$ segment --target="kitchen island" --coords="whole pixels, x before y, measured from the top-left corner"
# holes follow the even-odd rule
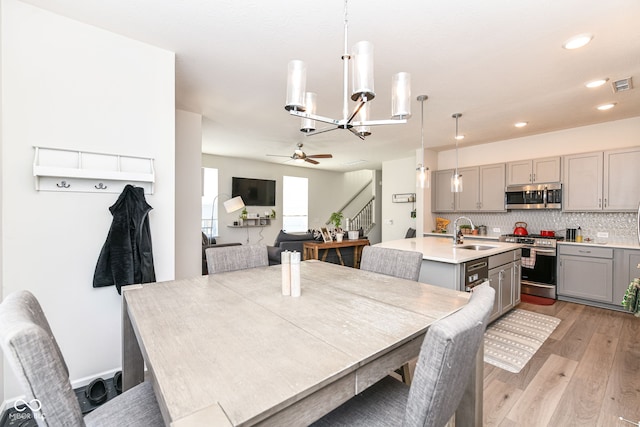
[[[379,243],[375,246],[422,252],[423,258],[419,280],[420,282],[456,290],[465,291],[471,282],[475,282],[490,278],[490,285],[496,290],[496,301],[490,320],[497,318],[511,309],[520,302],[520,290],[521,244],[492,241],[468,240],[454,247],[452,238],[434,237],[417,237]]]

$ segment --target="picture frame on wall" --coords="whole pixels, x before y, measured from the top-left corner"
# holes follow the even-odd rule
[[[321,227],[321,232],[323,239],[323,240],[325,243],[332,242],[332,238],[330,233],[326,227]]]

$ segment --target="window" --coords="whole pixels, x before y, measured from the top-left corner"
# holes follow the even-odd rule
[[[287,232],[306,232],[308,229],[308,178],[283,176],[283,230]]]
[[[201,216],[202,232],[206,234],[210,239],[218,235],[218,205],[217,201],[218,193],[218,169],[212,168],[202,168],[202,186],[203,190],[202,201],[202,212]]]

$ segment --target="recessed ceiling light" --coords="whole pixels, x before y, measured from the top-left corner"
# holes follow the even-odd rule
[[[573,49],[577,49],[582,47],[586,45],[593,39],[593,34],[580,34],[572,37],[563,43],[563,47],[570,50]]]
[[[527,126],[528,122],[522,121],[523,122],[518,122],[514,124],[515,127],[520,128]]]
[[[613,108],[616,104],[617,103],[607,103],[609,104],[604,104],[597,107],[598,110],[605,111]]]
[[[609,79],[607,78],[603,79],[600,79],[591,81],[586,83],[585,86],[588,88],[596,88],[601,86],[605,84]]]

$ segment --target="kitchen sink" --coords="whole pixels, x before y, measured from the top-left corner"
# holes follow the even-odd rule
[[[479,251],[487,250],[496,248],[498,246],[484,245],[465,245],[463,246],[457,246],[458,249],[463,249]]]

